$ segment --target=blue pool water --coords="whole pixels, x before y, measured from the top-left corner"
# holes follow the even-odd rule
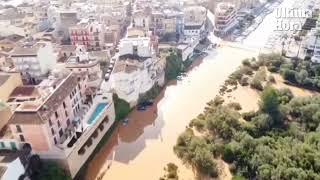
[[[95,123],[99,117],[100,115],[107,105],[107,103],[99,103],[96,107],[96,108],[92,114],[90,118],[87,122],[89,125],[90,123],[90,125]]]

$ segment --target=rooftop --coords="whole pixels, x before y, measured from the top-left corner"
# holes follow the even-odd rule
[[[25,97],[34,95],[38,92],[35,86],[18,86],[20,87],[16,87],[10,95],[11,99],[13,97]]]
[[[114,68],[113,72],[116,73],[120,72],[124,72],[129,74],[142,68],[142,67],[139,63],[138,61],[130,59],[125,59],[127,60],[121,60],[117,62]]]
[[[0,86],[1,86],[9,79],[10,75],[4,74],[0,74]]]
[[[78,82],[76,74],[70,73],[67,78],[63,80],[61,84],[57,87],[56,86],[55,90],[49,97],[38,111],[43,119],[44,118],[51,116],[52,113],[55,112],[58,107],[62,104],[65,99],[76,86],[77,86]]]
[[[37,55],[37,52],[38,48],[32,47],[15,47],[17,48],[13,48],[15,49],[11,52],[12,56],[30,55],[35,56]]]
[[[44,84],[40,84],[38,88],[42,88],[44,89],[48,88],[46,94],[41,94],[41,99],[32,101],[28,101],[24,102],[18,107],[13,115],[9,121],[9,123],[16,124],[39,124],[44,123],[44,119],[45,120],[52,115],[51,114],[55,112],[58,107],[62,104],[66,97],[70,94],[71,90],[76,87],[78,83],[77,76],[74,74],[70,73],[66,78],[62,78],[56,79],[53,82],[49,80]],[[32,89],[29,89],[28,95],[31,93]]]
[[[86,68],[95,66],[99,63],[96,59],[92,59],[82,60],[83,61],[78,60],[76,56],[71,56],[67,59],[66,63],[66,67],[69,68]]]

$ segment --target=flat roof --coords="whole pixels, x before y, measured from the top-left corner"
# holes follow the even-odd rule
[[[16,87],[12,92],[10,95],[10,97],[23,97],[30,96],[37,92],[37,90],[35,86],[18,86],[20,87]]]

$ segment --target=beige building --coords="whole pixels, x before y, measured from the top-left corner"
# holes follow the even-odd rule
[[[8,100],[11,93],[15,88],[22,85],[22,82],[21,77],[19,73],[0,73],[0,101],[5,102]]]
[[[57,162],[69,172],[72,177],[76,177],[75,176],[91,154],[100,140],[113,124],[115,118],[112,97],[110,93],[101,92],[93,96],[90,102],[88,102],[84,92],[86,84],[85,79],[85,73],[82,78],[73,73],[65,74],[61,73],[54,77],[50,77],[42,82],[36,87],[38,92],[42,96],[40,98],[23,102],[16,109],[9,122],[9,126],[15,140],[21,143],[25,142],[30,144],[34,153],[39,154],[42,159],[44,159]]]

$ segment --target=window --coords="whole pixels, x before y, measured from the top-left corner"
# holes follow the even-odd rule
[[[63,132],[62,127],[59,131],[59,136],[62,137],[63,136]]]
[[[49,125],[52,126],[52,122],[50,118],[49,121]]]
[[[66,122],[68,127],[70,124],[70,119],[66,119],[68,120]]]
[[[57,112],[55,112],[55,117],[58,118],[59,117]]]
[[[22,132],[21,126],[20,125],[16,125],[17,132],[20,133]]]
[[[68,114],[66,110],[65,112],[65,116],[68,117]]]
[[[25,142],[25,139],[23,135],[19,135],[21,141],[24,142]]]
[[[63,107],[66,108],[66,105],[64,101],[63,103]]]
[[[57,123],[59,128],[61,125],[59,119]]]
[[[55,137],[54,138],[54,143],[57,144],[57,141]]]
[[[14,142],[10,142],[10,145],[13,150],[17,150],[17,147],[15,143]]]
[[[53,136],[55,133],[53,128],[51,128],[51,132]]]
[[[5,143],[4,142],[0,142],[0,148],[5,148]]]

